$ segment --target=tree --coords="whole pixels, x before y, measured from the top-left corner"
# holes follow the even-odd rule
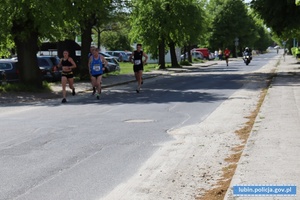
[[[9,52],[5,49],[15,46],[20,65],[21,79],[25,84],[30,84],[38,87],[42,87],[42,82],[36,56],[37,51],[41,40],[46,39],[52,41],[74,40],[76,35],[81,34],[82,42],[82,65],[79,67],[82,77],[88,74],[87,64],[89,59],[87,57],[92,39],[91,40],[92,28],[94,26],[103,24],[106,18],[116,6],[124,5],[122,0],[61,0],[58,7],[56,0],[34,0],[26,1],[2,0],[0,4],[0,25],[1,31],[0,36],[1,46],[1,53],[7,55]],[[60,41],[58,44],[62,44]]]
[[[75,20],[78,24],[80,28],[82,41],[81,56],[80,77],[83,78],[88,76],[88,55],[90,47],[92,40],[91,34],[93,33],[92,28],[100,29],[100,27],[104,27],[108,25],[111,25],[112,19],[116,18],[120,13],[124,12],[123,8],[128,6],[129,2],[122,0],[73,0],[74,13],[72,13]]]
[[[181,45],[185,41],[190,40],[198,33],[202,26],[198,25],[203,21],[199,17],[194,15],[195,9],[201,18],[200,6],[197,6],[198,1],[182,0],[155,0],[150,2],[145,0],[133,0],[133,9],[131,17],[131,23],[132,27],[131,32],[132,41],[144,44],[148,50],[154,57],[158,55],[160,68],[165,68],[165,58],[166,46],[170,46],[172,66],[177,66],[178,64],[175,55],[175,45]],[[196,17],[192,20],[191,16]],[[190,23],[194,21],[194,24]]]
[[[249,16],[246,6],[242,0],[226,0],[219,6],[221,6],[216,15],[213,22],[212,29],[213,33],[210,40],[210,46],[216,49],[220,47],[222,48],[227,47],[235,50],[235,38],[239,38],[239,46],[248,46],[254,42],[255,37],[255,23],[252,17]]]
[[[40,87],[42,86],[42,82],[36,56],[38,49],[39,38],[54,38],[59,32],[54,24],[59,26],[63,17],[62,12],[53,1],[47,0],[49,1],[25,1],[3,0],[0,4],[1,15],[0,16],[0,24],[1,30],[0,41],[4,42],[3,48],[8,46],[12,47],[13,42],[15,44],[19,62],[21,67],[20,69],[21,79],[24,83]],[[47,12],[43,12],[45,7],[47,8]]]
[[[252,8],[250,11],[250,16],[252,16],[255,22],[255,27],[256,25],[255,31],[256,29],[256,35],[254,35],[254,38],[255,40],[253,44],[252,49],[256,49],[262,52],[266,50],[266,48],[272,44],[271,32],[268,30],[267,29],[263,22],[263,20],[257,16],[253,10]]]
[[[271,28],[275,33],[279,35],[283,35],[285,33],[290,33],[294,30],[299,30],[300,26],[297,19],[299,19],[300,15],[300,7],[295,4],[295,0],[252,0],[251,2],[251,6],[264,21],[267,26]]]
[[[203,42],[206,35],[208,35],[207,32],[207,27],[209,24],[207,18],[206,12],[201,8],[206,6],[204,5],[205,1],[201,2],[194,1],[190,1],[190,3],[183,7],[184,11],[183,13],[182,11],[181,21],[182,19],[181,27],[179,27],[180,33],[182,34],[179,38],[179,44],[184,47],[184,56],[186,51],[187,53],[188,51],[188,58],[189,62],[192,62],[192,58],[190,52],[191,48],[196,45],[200,43],[201,41]]]
[[[110,0],[73,0],[68,9],[71,16],[73,20],[73,30],[79,27],[79,32],[81,35],[81,60],[79,68],[80,78],[83,79],[89,76],[88,65],[88,55],[90,51],[90,47],[92,42],[92,30],[94,26],[99,27],[104,23],[106,19],[108,19],[109,14],[112,9]]]
[[[169,48],[170,48],[171,56],[172,66],[178,66],[177,60],[175,52],[175,46],[186,46],[190,47],[192,44],[196,44],[199,40],[201,35],[204,31],[205,24],[204,17],[202,8],[203,4],[198,1],[193,1],[189,0],[185,1],[181,1],[177,0],[172,2],[169,7],[169,12],[170,29],[168,40]],[[187,52],[190,52],[190,48],[189,47]]]
[[[132,29],[131,28],[130,35],[133,43],[142,43],[147,52],[152,54],[154,58],[159,54],[159,62],[160,68],[165,68],[165,62],[164,58],[165,50],[165,33],[163,32],[166,21],[162,20],[164,15],[161,0],[156,0],[148,2],[147,0],[132,0],[133,7],[130,20]]]
[[[210,44],[210,40],[213,34],[213,24],[215,20],[219,18],[219,13],[221,12],[222,6],[224,3],[224,1],[222,0],[207,0],[204,5],[203,7],[205,8],[204,11],[205,17],[204,19],[206,23],[206,29],[205,33],[198,44],[199,47],[208,47]]]
[[[111,22],[114,24],[110,24],[109,27],[110,27],[107,31],[103,31],[101,38],[102,40],[102,45],[109,49],[113,51],[118,50],[125,50],[132,51],[131,43],[128,34],[130,31],[130,26],[128,17],[125,16],[121,18],[119,22]],[[102,29],[105,30],[105,28]]]
[[[273,38],[279,45],[284,41],[288,41],[288,38],[294,38],[289,40],[289,43],[286,45],[292,47],[290,46],[296,45],[291,42],[295,39],[300,40],[300,26],[298,22],[300,15],[300,6],[295,4],[295,0],[254,0],[251,2],[251,6],[255,11],[260,18],[264,20],[264,22],[272,31]]]
[[[102,36],[103,41],[102,44],[108,49],[112,51],[119,50],[126,50],[131,51],[132,49],[131,44],[130,46],[130,41],[127,34],[126,35],[126,31],[122,30],[124,31],[116,31],[104,32]]]

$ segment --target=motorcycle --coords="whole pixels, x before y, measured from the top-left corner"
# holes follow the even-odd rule
[[[246,65],[250,65],[249,64],[251,61],[251,57],[248,52],[244,52],[243,57],[244,62]]]

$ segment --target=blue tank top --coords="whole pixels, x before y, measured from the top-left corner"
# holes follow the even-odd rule
[[[99,75],[103,74],[103,64],[101,60],[100,55],[98,59],[95,59],[93,55],[92,57],[92,62],[90,63],[90,67],[91,75]]]

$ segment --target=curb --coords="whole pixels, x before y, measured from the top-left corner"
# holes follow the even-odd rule
[[[105,85],[102,86],[102,88],[107,88],[122,85],[130,83],[137,81],[133,79],[127,81],[121,82]],[[188,68],[184,68],[184,65],[183,68],[174,68],[166,69],[165,71],[176,73],[188,72],[189,70]],[[142,78],[145,79],[143,80],[154,78],[159,76],[163,74],[152,74],[154,75],[150,75]],[[84,89],[75,93],[85,93],[89,91],[92,91],[92,89]],[[207,67],[215,65],[218,65],[218,63],[211,63],[211,64],[200,66],[201,67]],[[56,91],[52,89],[53,92],[57,93],[60,91]],[[197,65],[196,63],[195,65]]]
[[[131,80],[130,80],[122,82],[115,83],[102,86],[101,88],[108,88],[112,87],[126,84],[134,82],[135,82],[137,81],[133,79]],[[90,89],[86,89],[80,90],[77,92],[75,93],[81,94],[86,93],[90,91],[92,91],[92,85]],[[159,74],[157,75],[152,75],[147,77],[143,77],[144,80],[154,78],[159,76]],[[58,93],[58,91],[54,91],[52,92]],[[76,89],[76,84],[75,87]]]

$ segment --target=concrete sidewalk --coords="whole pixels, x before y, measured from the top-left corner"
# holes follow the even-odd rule
[[[286,56],[285,62],[282,57],[280,64],[277,69],[277,75],[273,80],[259,113],[239,162],[230,186],[226,194],[224,199],[229,200],[247,199],[256,200],[276,199],[293,200],[300,199],[300,109],[300,65],[293,56]],[[297,196],[275,196],[273,195],[269,197],[265,196],[240,196],[238,197],[233,195],[233,186],[263,185],[295,185],[297,188]]]

